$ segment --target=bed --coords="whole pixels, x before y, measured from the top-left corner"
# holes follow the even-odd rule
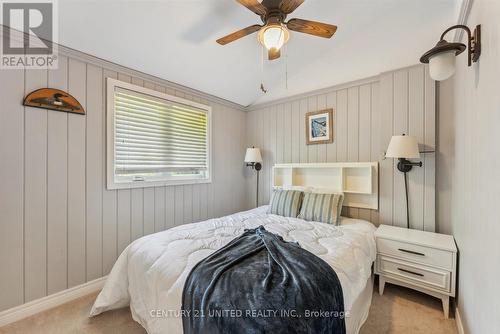
[[[263,226],[269,231],[282,236],[285,240],[298,242],[302,247],[316,255],[331,265],[339,277],[344,295],[347,333],[353,334],[357,333],[367,317],[372,295],[372,265],[376,253],[374,237],[375,227],[367,221],[342,217],[339,226],[267,214],[267,205],[256,209],[202,222],[178,226],[168,230],[143,237],[130,244],[119,257],[108,278],[91,311],[91,315],[95,316],[107,310],[129,306],[134,320],[140,323],[150,334],[163,333],[182,333],[181,304],[183,286],[189,273],[195,264],[243,233],[245,229]]]
[[[268,231],[282,237],[285,241],[298,242],[300,246],[323,260],[333,268],[338,277],[343,292],[346,332],[350,334],[356,334],[366,320],[371,302],[373,283],[372,265],[376,256],[374,233],[376,229],[372,223],[363,220],[341,217],[338,226],[266,213],[269,206],[262,206],[255,209],[197,223],[183,225],[140,238],[129,245],[119,257],[91,310],[91,317],[106,311],[130,305],[132,317],[151,334],[183,332],[182,314],[181,310],[184,285],[191,271],[196,264],[241,235],[247,229],[252,229],[262,226]],[[272,188],[281,188],[285,187],[311,191],[331,192],[341,192],[345,195],[344,206],[371,209],[378,209],[378,163],[282,164],[273,166]]]

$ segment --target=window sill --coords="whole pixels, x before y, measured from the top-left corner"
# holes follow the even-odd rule
[[[211,178],[207,179],[177,180],[152,181],[147,181],[125,182],[107,182],[107,190],[125,189],[144,188],[152,187],[171,186],[182,185],[205,184],[212,182]]]

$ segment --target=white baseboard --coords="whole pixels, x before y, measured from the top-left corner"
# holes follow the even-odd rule
[[[465,333],[461,317],[458,307],[455,310],[455,315],[456,323],[458,331],[458,334],[465,334]]]
[[[107,276],[79,285],[33,301],[26,303],[4,311],[0,312],[0,327],[1,327],[14,322],[63,304],[100,290],[103,288]]]

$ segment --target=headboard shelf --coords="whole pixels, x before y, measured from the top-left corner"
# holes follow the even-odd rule
[[[276,164],[273,168],[272,188],[278,188],[310,190],[316,192],[343,192],[345,196],[344,206],[373,209],[378,210],[378,162],[347,162],[345,163],[318,163]]]

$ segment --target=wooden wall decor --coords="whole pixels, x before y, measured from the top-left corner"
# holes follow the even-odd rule
[[[73,96],[68,93],[58,89],[47,88],[43,88],[34,91],[27,95],[23,101],[23,105],[28,106],[59,111],[64,112],[74,113],[78,114],[85,115],[85,110],[77,100]]]

